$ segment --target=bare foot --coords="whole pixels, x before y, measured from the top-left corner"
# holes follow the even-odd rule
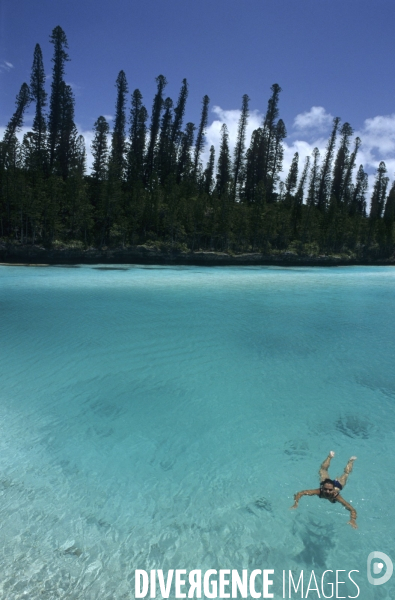
[[[335,455],[335,452],[331,450],[329,453],[329,455],[332,459]]]

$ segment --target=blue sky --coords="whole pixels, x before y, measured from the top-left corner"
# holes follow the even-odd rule
[[[39,0],[0,0],[0,128],[4,128],[13,112],[16,95],[23,81],[29,82],[35,43],[40,43],[43,53],[46,72],[50,77],[52,50],[48,37],[55,26],[60,25],[68,37],[70,61],[67,65],[66,81],[72,85],[76,98],[76,123],[89,144],[92,125],[99,115],[113,115],[115,102],[115,79],[122,68],[126,74],[130,92],[139,87],[150,113],[155,89],[155,77],[161,73],[168,79],[167,94],[176,101],[182,79],[186,77],[190,86],[186,118],[198,124],[202,97],[206,93],[210,98],[210,126],[207,133],[207,142],[217,144],[221,123],[227,122],[232,138],[236,132],[238,113],[243,93],[249,94],[251,114],[250,130],[259,125],[269,97],[271,84],[279,83],[282,88],[280,112],[288,131],[285,156],[284,172],[297,149],[303,157],[317,144],[323,151],[334,115],[351,124],[363,142],[360,159],[371,174],[381,158],[385,160],[392,180],[395,173],[395,45],[394,40],[395,0],[237,0],[111,0]],[[25,122],[27,127],[32,120],[33,106]]]

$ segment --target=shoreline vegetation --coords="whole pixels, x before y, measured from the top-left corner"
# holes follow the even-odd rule
[[[257,252],[234,253],[199,250],[192,251],[175,248],[164,245],[142,245],[126,247],[100,248],[89,247],[85,248],[74,245],[68,245],[59,244],[51,248],[13,243],[4,243],[0,242],[0,266],[37,266],[91,264],[112,264],[182,266],[273,266],[285,267],[306,266],[326,267],[345,266],[395,266],[395,257],[384,259],[368,259],[349,254],[315,255],[300,254],[290,251],[279,251],[268,254]]]
[[[231,153],[227,128],[223,123],[219,151],[211,146],[207,165],[202,163],[210,99],[204,95],[199,124],[184,122],[189,83],[184,79],[176,102],[165,95],[166,78],[159,74],[150,117],[139,90],[135,88],[130,97],[125,71],[120,71],[116,80],[115,112],[112,131],[104,115],[95,121],[91,147],[93,162],[91,172],[87,174],[85,140],[78,132],[74,120],[75,99],[72,88],[65,80],[66,65],[69,60],[67,37],[58,25],[49,37],[53,48],[51,90],[47,92],[43,55],[39,44],[35,46],[30,83],[23,83],[16,99],[16,109],[7,126],[0,147],[0,260],[38,263],[115,262],[170,264],[393,264],[395,260],[395,180],[391,185],[384,162],[379,163],[371,196],[367,199],[368,179],[362,164],[358,167],[358,154],[362,141],[356,137],[350,124],[335,117],[323,157],[316,147],[303,165],[299,165],[299,154],[295,153],[287,175],[281,180],[286,132],[285,124],[279,116],[280,85],[273,83],[262,125],[253,131],[250,142],[246,138],[250,100],[247,94],[243,95],[236,144]],[[23,125],[25,112],[32,102],[36,107],[32,127],[19,142],[17,135]]]

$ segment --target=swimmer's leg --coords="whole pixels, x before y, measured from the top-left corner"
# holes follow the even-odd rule
[[[349,460],[344,470],[344,473],[338,478],[337,479],[342,486],[343,487],[346,485],[347,479],[353,468],[353,464],[357,457],[356,456],[352,456]]]
[[[335,454],[334,451],[330,451],[330,452],[326,459],[322,463],[319,471],[320,481],[322,481],[328,478],[329,480],[329,475],[328,471],[331,459],[333,458]]]

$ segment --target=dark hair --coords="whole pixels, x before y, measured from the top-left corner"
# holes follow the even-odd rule
[[[336,487],[333,480],[332,480],[328,478],[326,478],[326,479],[320,482],[320,487],[323,487],[324,485],[329,483],[330,484],[334,486],[332,487]]]

